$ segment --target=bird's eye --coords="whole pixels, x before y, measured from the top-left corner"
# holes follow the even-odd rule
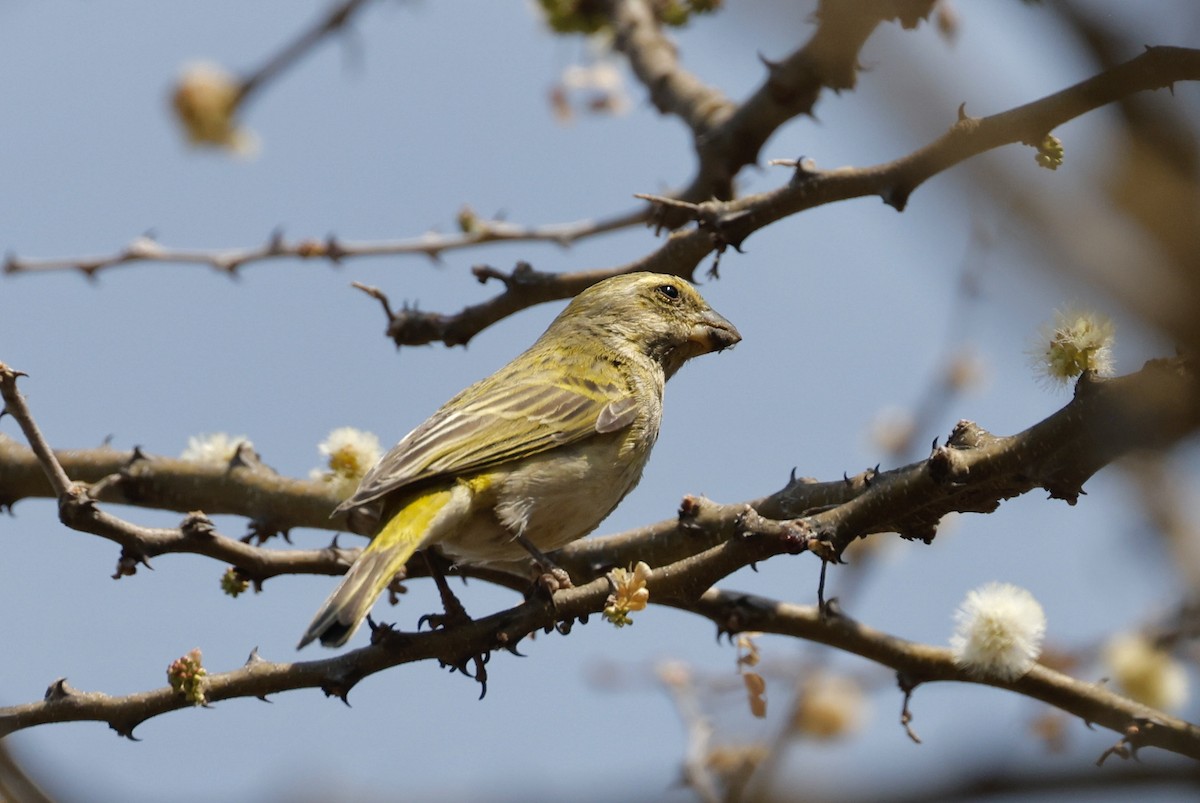
[[[667,298],[674,301],[679,299],[680,295],[678,287],[672,284],[664,284],[657,287],[657,291]]]

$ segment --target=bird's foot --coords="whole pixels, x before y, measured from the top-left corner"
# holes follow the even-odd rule
[[[569,574],[563,569],[558,566],[529,540],[522,535],[515,540],[531,554],[537,575],[532,589],[527,598],[540,591],[552,600],[553,594],[557,591],[574,587]]]
[[[549,567],[537,566],[540,572],[535,583],[551,596],[557,591],[574,587],[569,575],[565,570],[551,563]]]
[[[431,629],[446,629],[452,626],[471,624],[473,620],[467,613],[463,605],[449,587],[445,574],[444,557],[430,552],[425,552],[431,575],[437,585],[443,608],[443,612],[439,614],[428,614],[421,616],[418,622],[418,631],[424,624],[429,624]]]

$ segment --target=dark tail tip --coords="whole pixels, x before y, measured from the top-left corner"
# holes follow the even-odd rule
[[[319,640],[324,647],[334,648],[343,646],[349,639],[355,628],[335,620],[323,627],[315,622],[303,636],[297,646],[297,650],[302,649],[314,640]]]

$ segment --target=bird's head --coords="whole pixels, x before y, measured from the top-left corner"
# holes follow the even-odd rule
[[[668,378],[690,358],[731,347],[742,339],[736,327],[713,309],[690,283],[676,276],[643,272],[622,275],[599,282],[580,293],[552,325],[551,330],[568,327],[595,334],[605,339],[615,339],[614,346],[630,345],[657,361]]]

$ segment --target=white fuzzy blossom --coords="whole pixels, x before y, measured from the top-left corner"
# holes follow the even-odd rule
[[[356,489],[361,479],[380,459],[382,451],[378,438],[372,433],[349,427],[343,427],[332,430],[325,440],[317,448],[325,458],[326,468],[313,469],[310,473],[310,478],[332,483],[339,497],[347,497]]]
[[[1030,670],[1039,657],[1046,626],[1046,618],[1041,606],[1029,591],[1011,584],[993,582],[970,591],[955,613],[956,629],[950,643],[955,661],[959,666],[981,677],[1010,681],[1018,679]]]
[[[1143,635],[1134,632],[1115,635],[1104,648],[1104,659],[1114,680],[1121,690],[1135,700],[1151,707],[1170,712],[1179,710],[1188,699],[1188,677],[1183,665],[1174,659],[1168,652],[1157,647]]]
[[[223,432],[219,432],[189,437],[187,446],[181,454],[181,459],[208,465],[227,466],[237,454],[238,448],[244,444],[248,448],[254,448],[252,443],[245,435],[233,436]]]
[[[1072,307],[1056,310],[1053,322],[1043,327],[1037,345],[1029,351],[1035,367],[1044,378],[1054,384],[1063,385],[1087,370],[1099,375],[1111,374],[1113,366],[1112,348],[1115,338],[1115,327],[1110,319],[1097,313]]]

